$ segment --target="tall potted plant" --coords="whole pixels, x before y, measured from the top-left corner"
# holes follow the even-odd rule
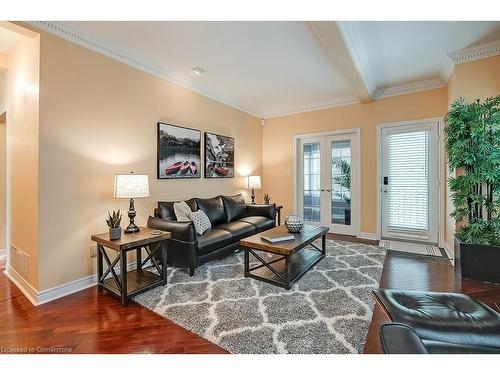
[[[500,282],[500,95],[481,102],[477,100],[469,104],[462,98],[455,100],[445,118],[446,147],[450,171],[456,171],[456,177],[449,178],[449,184],[455,210],[451,214],[457,221],[457,230],[455,236],[455,266],[463,277],[485,281]]]

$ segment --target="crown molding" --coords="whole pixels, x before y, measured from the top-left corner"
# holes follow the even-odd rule
[[[451,59],[454,64],[460,64],[495,56],[500,55],[500,40],[492,42],[474,46],[450,53],[446,55]]]
[[[395,86],[379,89],[375,90],[372,96],[374,100],[395,96],[403,95],[445,87],[446,83],[439,78],[435,78],[437,79],[426,80],[413,83]]]
[[[207,91],[198,89],[191,84],[191,80],[179,74],[156,68],[146,63],[117,50],[113,48],[106,46],[100,42],[87,37],[75,31],[56,23],[47,21],[29,21],[25,23],[30,25],[91,50],[147,73],[158,77],[211,99],[260,119],[263,116],[226,99],[213,94]]]
[[[359,31],[354,22],[344,21],[336,21],[339,30],[352,60],[366,87],[371,97],[374,91],[374,86],[369,62],[365,52],[365,49],[362,44],[362,39]]]
[[[352,96],[347,96],[349,97],[344,97],[332,99],[315,103],[306,107],[302,107],[295,110],[284,112],[268,114],[263,116],[265,120],[266,119],[274,118],[303,113],[327,109],[335,107],[346,106],[354,104],[359,104],[360,102],[358,99]]]

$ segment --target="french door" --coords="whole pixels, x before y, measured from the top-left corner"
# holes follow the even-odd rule
[[[297,201],[296,205],[305,222],[328,227],[331,232],[342,234],[357,235],[359,219],[359,157],[358,132],[350,132],[350,133],[300,137],[297,152],[298,158],[296,174],[297,178]]]
[[[382,238],[389,238],[434,243],[438,243],[439,185],[438,122],[429,122],[412,125],[405,125],[385,127],[381,129],[381,221],[382,225],[381,232]]]

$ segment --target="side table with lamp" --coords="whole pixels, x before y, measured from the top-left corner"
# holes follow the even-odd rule
[[[143,198],[149,196],[149,182],[148,175],[141,175],[129,174],[129,175],[115,175],[114,197],[131,199],[128,215],[131,222],[119,239],[110,239],[109,233],[96,234],[91,236],[91,240],[97,243],[98,287],[107,291],[121,299],[122,306],[126,304],[131,297],[150,289],[167,283],[167,261],[166,242],[172,236],[170,232],[153,230],[149,228],[138,227],[134,222],[136,211],[134,205],[134,198]],[[127,254],[131,251],[136,251],[136,268],[130,271],[127,270]],[[116,252],[116,257],[111,260],[106,249]],[[146,251],[147,257],[142,261],[142,249]],[[120,270],[118,275],[114,268],[118,265]],[[103,262],[108,266],[105,271]],[[161,265],[156,259],[161,258]]]

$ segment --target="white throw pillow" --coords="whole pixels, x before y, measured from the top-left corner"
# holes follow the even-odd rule
[[[194,225],[196,230],[197,234],[201,235],[207,230],[211,228],[211,223],[207,215],[201,210],[197,210],[199,211],[193,212],[191,213],[190,218]]]
[[[177,221],[191,221],[190,216],[192,212],[190,208],[185,201],[181,201],[181,202],[176,203],[175,202],[173,206],[175,215],[176,215]]]

